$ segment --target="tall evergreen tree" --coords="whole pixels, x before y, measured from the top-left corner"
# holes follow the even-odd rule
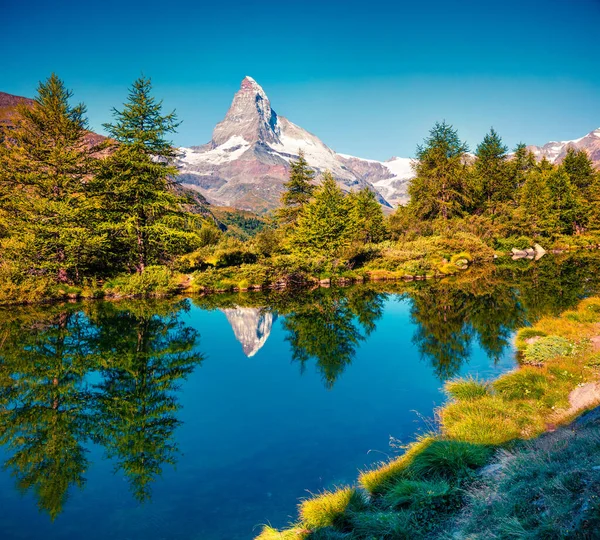
[[[547,181],[551,196],[553,216],[556,224],[556,228],[553,232],[565,234],[572,234],[577,226],[577,221],[581,222],[582,217],[579,211],[579,207],[575,190],[570,180],[569,176],[564,169],[560,168],[550,172],[547,177]]]
[[[385,219],[381,206],[378,202],[373,192],[367,188],[365,188],[357,192],[348,194],[349,204],[349,225],[353,240],[362,243],[377,243],[383,241],[387,234]]]
[[[304,155],[304,151],[300,150],[297,160],[290,162],[290,174],[289,181],[284,184],[285,190],[281,198],[282,207],[278,211],[277,216],[281,225],[292,225],[296,223],[299,214],[301,210],[309,201],[314,193],[315,187],[312,183],[314,176],[314,171],[310,169]]]
[[[522,232],[534,237],[542,235],[546,235],[551,232],[556,224],[556,221],[553,215],[552,206],[553,197],[548,184],[548,173],[543,172],[536,169],[529,172],[520,191],[520,197],[519,206],[516,211],[516,217],[520,225]]]
[[[536,163],[535,157],[531,151],[529,151],[524,143],[520,143],[515,147],[513,158],[511,161],[512,177],[512,181],[516,188],[520,188],[524,183],[528,172],[534,168]],[[513,194],[513,198],[517,195],[516,194]]]
[[[77,279],[82,271],[92,264],[102,250],[106,240],[105,236],[98,234],[90,221],[88,193],[88,180],[96,162],[94,155],[98,148],[92,146],[86,138],[88,134],[85,105],[81,104],[73,106],[69,103],[72,93],[54,73],[47,81],[40,83],[33,107],[20,103],[14,128],[4,142],[0,164],[1,193],[5,227],[10,231],[10,241],[4,241],[4,255],[18,262],[24,273],[51,275],[61,282]]]
[[[117,144],[110,156],[104,160],[95,183],[95,188],[103,196],[102,213],[106,220],[104,227],[113,239],[113,255],[121,260],[123,265],[134,268],[141,274],[147,265],[168,262],[173,255],[181,253],[194,246],[197,241],[194,217],[179,210],[180,199],[173,192],[177,170],[171,163],[176,153],[166,136],[175,131],[178,125],[175,112],[163,115],[161,102],[155,100],[151,93],[152,88],[150,79],[142,77],[135,81],[122,111],[113,109],[115,124],[104,124],[105,128]]]
[[[408,189],[411,200],[410,207],[417,219],[434,219],[440,217],[446,219],[462,214],[467,200],[464,157],[469,148],[458,136],[457,131],[450,125],[443,122],[435,124],[424,144],[417,147],[417,160],[414,168],[416,175],[412,180]]]
[[[315,192],[313,200],[304,206],[298,218],[297,224],[292,233],[290,239],[292,249],[299,253],[313,257],[324,257],[332,267],[337,266],[337,260],[343,248],[350,244],[351,232],[348,219],[349,211],[348,201],[330,173],[326,172],[323,176],[323,183]]]
[[[561,165],[568,175],[571,183],[579,189],[585,191],[593,183],[595,173],[592,162],[586,151],[582,149],[578,151],[571,147],[569,147]]]
[[[482,201],[490,212],[494,213],[496,203],[507,200],[514,193],[515,187],[507,166],[507,146],[503,144],[502,139],[492,127],[490,132],[486,134],[482,142],[476,149],[476,157],[475,166],[476,176],[480,185],[480,190]]]

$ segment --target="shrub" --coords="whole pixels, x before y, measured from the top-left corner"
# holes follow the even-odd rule
[[[445,389],[446,393],[452,398],[461,401],[478,399],[489,394],[489,384],[472,377],[469,377],[464,379],[458,379],[446,382]]]
[[[537,340],[533,339],[534,338],[544,337],[548,334],[536,328],[527,327],[519,330],[516,335],[515,344],[518,350],[523,350],[529,345],[528,341],[532,342]]]
[[[523,356],[523,362],[526,364],[537,365],[541,365],[548,361],[558,357],[571,356],[575,350],[574,344],[564,337],[558,336],[545,336],[527,346],[524,351]]]
[[[179,288],[179,279],[172,271],[165,267],[161,266],[148,266],[143,272],[130,275],[119,276],[107,282],[103,288],[106,293],[126,296],[163,295],[175,293]]]
[[[338,525],[344,522],[344,516],[347,511],[361,511],[366,505],[362,495],[354,488],[347,487],[339,489],[335,491],[326,491],[310,499],[303,501],[299,506],[299,514],[302,522],[311,528],[317,528]]]

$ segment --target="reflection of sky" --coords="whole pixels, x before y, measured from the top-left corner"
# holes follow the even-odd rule
[[[374,332],[360,344],[351,365],[346,368],[331,390],[327,390],[312,361],[302,376],[298,364],[293,362],[280,317],[263,347],[251,359],[245,356],[222,312],[194,308],[180,316],[200,333],[199,348],[206,358],[183,385],[179,397],[182,408],[178,416],[183,421],[177,432],[181,454],[176,469],[166,465],[162,478],[153,485],[153,502],[140,507],[133,499],[121,472],[113,473],[113,463],[102,461],[103,449],[92,445],[88,456],[91,462],[85,491],[74,489],[62,515],[52,527],[46,515],[37,513],[31,493],[22,500],[13,489],[14,481],[5,472],[0,479],[0,504],[9,510],[0,527],[7,532],[35,531],[31,538],[43,536],[48,540],[83,536],[91,540],[117,534],[124,538],[152,540],[160,537],[211,540],[252,538],[252,526],[269,521],[278,526],[286,524],[299,496],[333,485],[354,482],[358,470],[393,453],[389,446],[390,435],[407,443],[425,425],[421,417],[431,419],[434,407],[445,400],[430,365],[422,359],[411,339],[415,328],[410,319],[410,301],[389,299]],[[513,365],[510,352],[494,367],[474,340],[469,361],[460,372],[490,377]],[[90,385],[100,382],[100,373],[92,372],[86,378]]]
[[[21,498],[14,489],[14,481],[6,471],[0,478],[0,504],[4,508],[0,529],[4,538],[40,538],[47,540],[82,537],[91,540],[110,537],[151,540],[162,538],[229,540],[252,538],[252,526],[268,521],[278,526],[286,525],[298,499],[311,491],[355,481],[358,469],[390,455],[389,436],[409,442],[417,430],[426,428],[421,416],[431,420],[433,408],[445,400],[429,363],[422,360],[412,340],[415,327],[410,319],[410,301],[389,299],[373,333],[357,348],[357,355],[329,391],[311,361],[302,376],[298,364],[293,362],[280,317],[262,348],[251,358],[246,358],[224,314],[217,310],[207,312],[195,307],[180,317],[200,333],[198,348],[206,358],[181,387],[179,419],[183,422],[176,432],[181,454],[176,468],[166,465],[162,477],[153,486],[153,502],[141,506],[134,501],[122,473],[113,471],[114,464],[103,460],[103,449],[92,444],[88,456],[91,463],[84,492],[74,488],[62,514],[52,526],[47,516],[37,512],[32,494]],[[460,372],[492,377],[514,365],[510,351],[494,366],[473,339],[469,361]],[[100,382],[100,373],[92,372],[86,377],[90,386]]]

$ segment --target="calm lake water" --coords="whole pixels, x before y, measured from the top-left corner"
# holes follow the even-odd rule
[[[546,257],[537,262],[505,262],[441,282],[423,282],[384,287],[369,285],[340,290],[328,289],[299,293],[245,294],[161,301],[130,301],[56,305],[39,308],[8,308],[0,312],[0,459],[4,466],[0,474],[0,539],[147,539],[245,540],[253,538],[264,522],[282,527],[294,517],[297,500],[311,492],[355,481],[358,470],[396,453],[389,437],[408,442],[431,425],[434,408],[444,402],[443,381],[458,374],[492,378],[516,365],[511,340],[515,329],[546,314],[557,314],[598,289],[598,257],[587,254],[566,258]]]

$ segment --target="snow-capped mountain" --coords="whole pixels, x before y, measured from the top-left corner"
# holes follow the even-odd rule
[[[198,190],[213,204],[229,206],[261,212],[272,209],[278,206],[284,183],[288,178],[290,161],[297,158],[299,150],[303,151],[309,165],[319,173],[329,170],[344,190],[356,190],[367,186],[376,193],[382,205],[389,207],[406,201],[407,180],[413,176],[409,159],[393,158],[385,163],[335,153],[317,137],[279,115],[272,109],[269,99],[260,85],[250,77],[245,77],[224,119],[215,127],[211,141],[205,145],[179,149],[180,155],[177,164],[180,170],[180,181],[186,186]]]
[[[221,309],[226,316],[232,328],[236,338],[242,346],[244,353],[248,357],[252,357],[260,350],[267,340],[272,329],[273,324],[277,319],[277,314],[257,308],[240,307]]]
[[[599,128],[578,139],[566,141],[553,141],[541,146],[527,146],[533,152],[537,159],[543,159],[545,156],[551,163],[560,163],[564,158],[569,147],[579,150],[583,149],[586,150],[591,159],[597,167],[600,166],[600,128]]]

